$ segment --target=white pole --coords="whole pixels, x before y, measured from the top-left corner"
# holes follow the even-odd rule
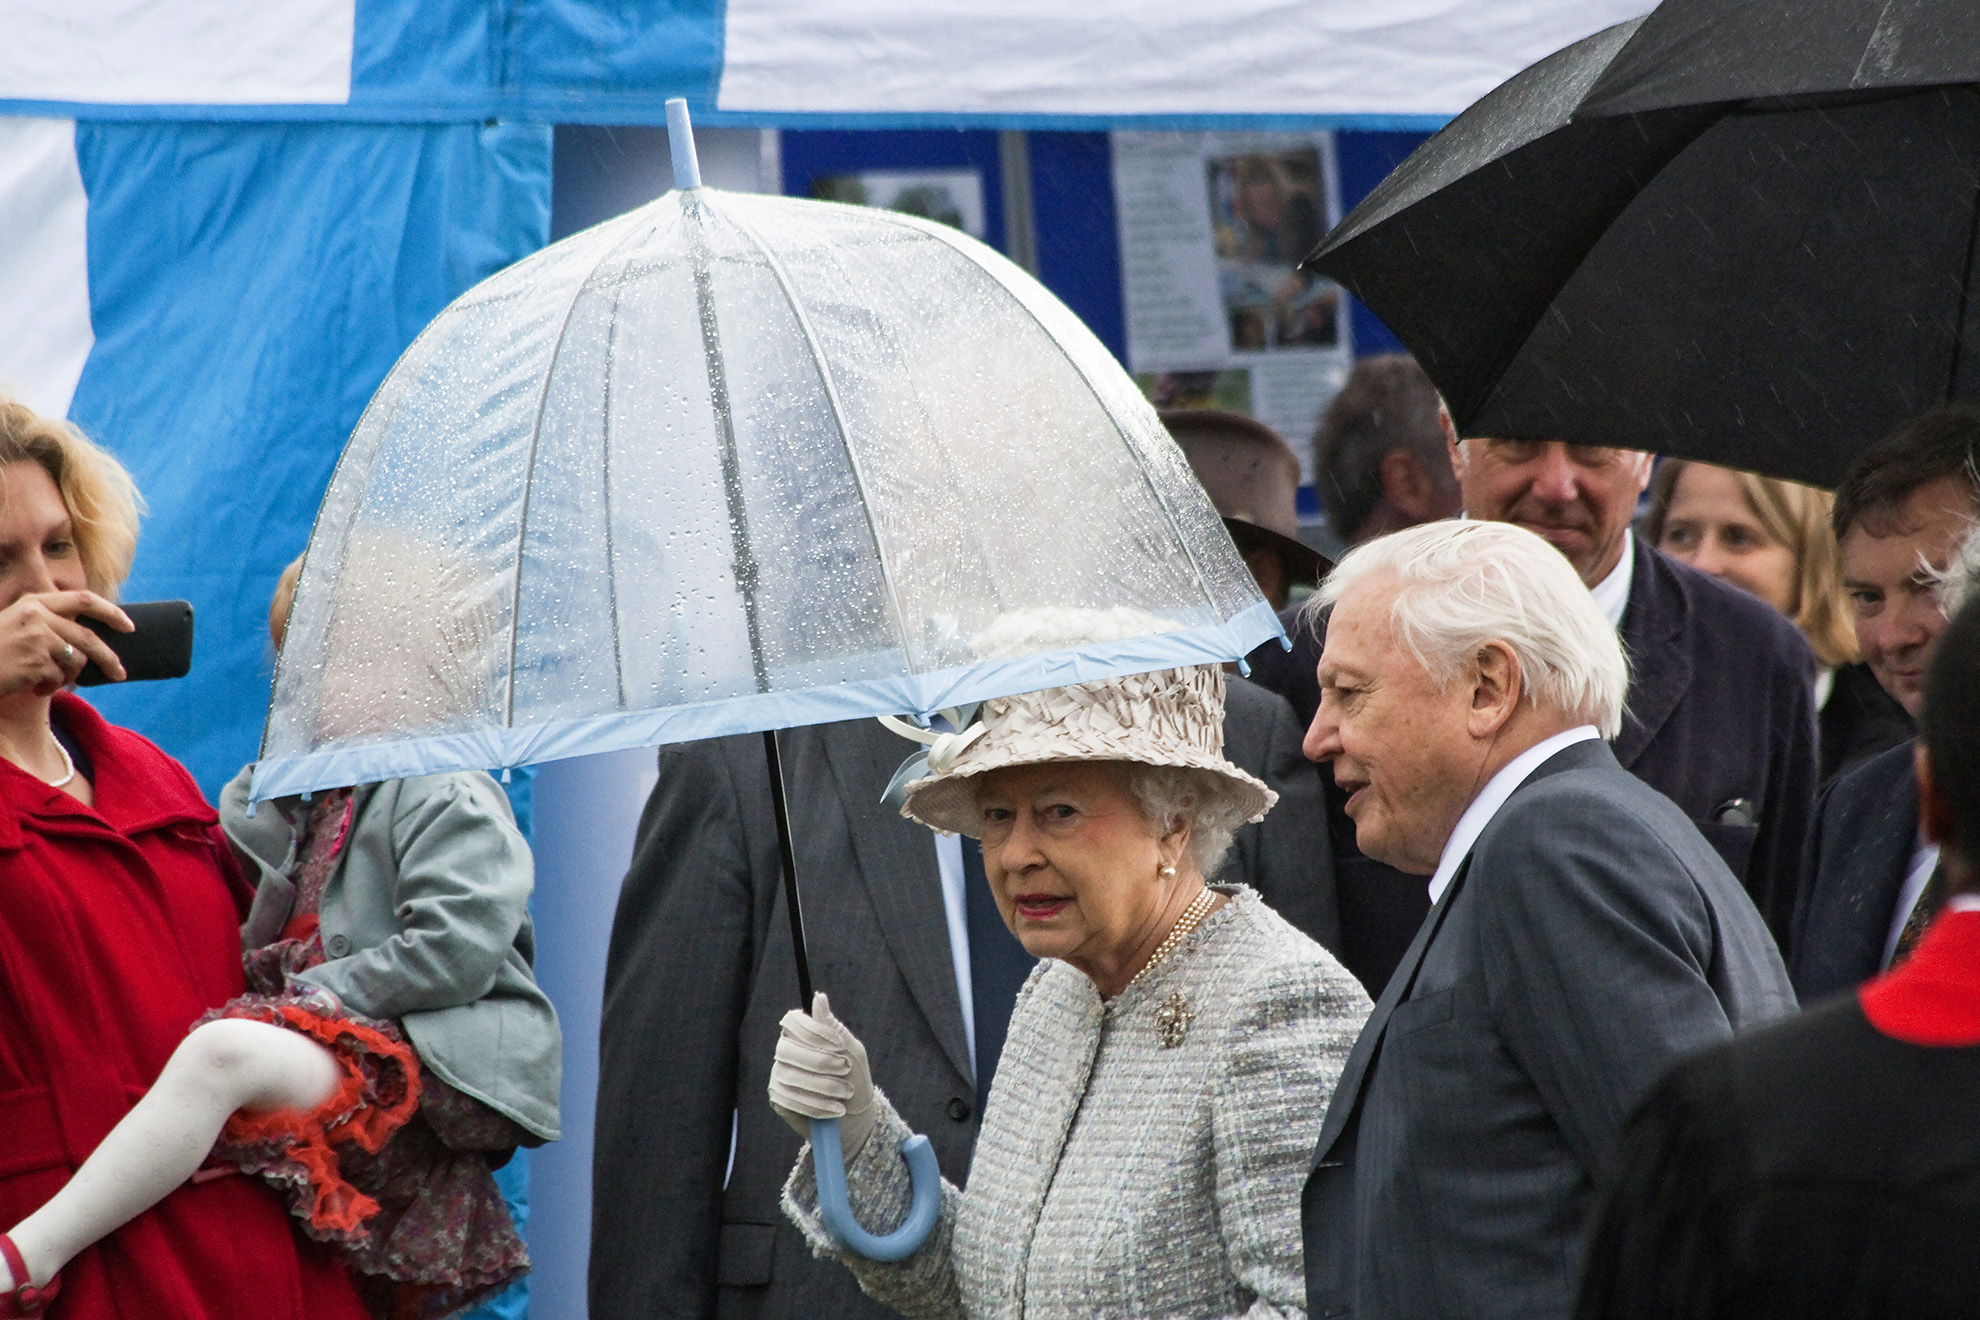
[[[675,188],[681,190],[696,189],[702,186],[702,182],[690,123],[687,102],[682,98],[672,98],[665,103],[674,176]]]

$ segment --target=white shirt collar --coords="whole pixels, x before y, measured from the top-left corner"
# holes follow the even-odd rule
[[[1594,725],[1582,725],[1550,737],[1519,754],[1498,771],[1474,797],[1461,816],[1443,849],[1438,866],[1429,883],[1429,896],[1433,905],[1440,900],[1462,862],[1478,838],[1510,796],[1536,770],[1556,753],[1567,746],[1601,737]]]
[[[1920,899],[1940,858],[1940,846],[1925,839],[1921,828],[1909,861],[1883,947],[1879,967],[1887,971],[1893,959],[1904,929]]]
[[[1602,580],[1590,589],[1593,600],[1614,628],[1619,628],[1628,603],[1633,573],[1633,531],[1625,529],[1621,555],[1617,564]]]
[[[1951,896],[1947,899],[1943,911],[1953,912],[1980,911],[1980,895],[1969,892],[1963,892]]]

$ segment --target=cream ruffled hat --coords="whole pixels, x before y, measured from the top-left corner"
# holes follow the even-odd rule
[[[1215,785],[1238,820],[1259,821],[1277,800],[1277,793],[1224,757],[1225,679],[1220,665],[1199,665],[1146,672],[989,700],[981,704],[976,724],[932,748],[926,775],[909,783],[901,814],[940,831],[980,836],[973,778],[1003,767],[1062,761],[1119,761],[1202,770],[1205,786]],[[1026,611],[998,621],[975,640],[978,654],[991,658],[1078,647],[1170,630],[1170,625],[1138,610],[1059,609]]]

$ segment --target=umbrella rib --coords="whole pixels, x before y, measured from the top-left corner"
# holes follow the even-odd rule
[[[616,565],[613,528],[611,440],[612,428],[612,390],[615,374],[615,353],[621,295],[614,294],[605,357],[605,375],[601,416],[601,463],[605,572],[612,629],[613,657],[620,708],[624,710],[629,704],[625,675],[620,605],[616,583]]]
[[[532,425],[515,552],[503,728],[513,729],[516,682],[516,657],[518,648],[521,605],[522,567],[527,541],[527,530],[534,490],[534,479],[549,391],[561,351],[589,281],[589,273],[573,291],[545,369]],[[624,245],[623,241],[605,252],[591,268],[592,273]]]
[[[1092,378],[1068,352],[1065,360],[1079,375],[1135,461],[1135,469],[1183,550],[1202,597],[1214,610],[1221,611],[1189,537],[1184,534],[1174,511],[1150,474],[1138,448],[1097,389]],[[1050,343],[1059,344],[1058,338],[1027,302],[996,273],[956,240],[958,232],[946,225],[902,213],[889,213],[889,220],[938,238],[994,282],[1045,335]]]
[[[750,645],[754,679],[760,694],[770,691],[756,591],[760,572],[750,542],[746,505],[715,308],[710,265],[711,255],[707,242],[703,212],[713,212],[700,198],[684,204],[683,214],[689,219],[691,259],[713,418],[720,443],[722,471],[734,553],[734,573],[743,608]]]
[[[1980,241],[1980,182],[1974,189],[1966,248],[1965,265],[1953,327],[1953,339],[1945,395],[1946,403],[1957,400],[1956,390],[1959,382],[1961,358],[1974,272],[1976,241]]]
[[[805,311],[799,302],[787,273],[780,260],[748,223],[739,216],[727,215],[726,219],[736,226],[763,256],[798,326],[821,382],[859,497],[859,504],[874,550],[876,560],[893,614],[903,657],[909,655],[909,640],[905,615],[888,561],[880,542],[860,461],[852,445],[843,405],[816,334]]]

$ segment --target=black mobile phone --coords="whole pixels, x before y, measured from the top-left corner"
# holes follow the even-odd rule
[[[162,680],[183,677],[189,672],[192,654],[194,621],[192,607],[184,599],[122,604],[122,608],[136,628],[128,634],[92,617],[83,616],[76,620],[103,638],[125,667],[128,681]],[[84,667],[76,681],[78,686],[100,685],[112,681],[93,660]]]

